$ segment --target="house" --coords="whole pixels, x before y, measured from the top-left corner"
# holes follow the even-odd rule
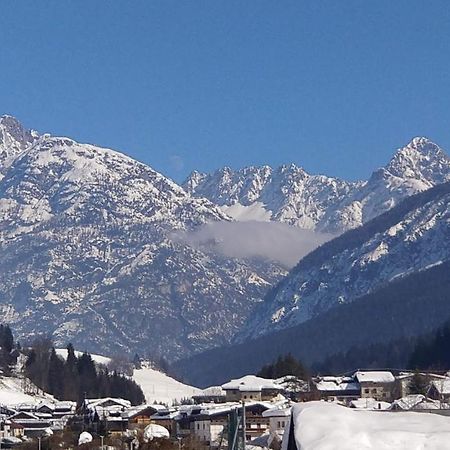
[[[414,372],[401,372],[395,377],[397,386],[396,390],[399,398],[401,398],[409,395],[410,393],[409,389],[409,385],[415,374]],[[419,374],[430,383],[433,381],[439,381],[446,378],[442,375],[433,373],[420,372]]]
[[[216,448],[219,444],[228,423],[228,417],[232,409],[238,408],[239,404],[235,403],[231,404],[219,404],[195,405],[191,407],[180,408],[179,415],[177,419],[178,429],[178,434],[182,436],[187,435],[191,436],[191,441],[195,444],[197,448]]]
[[[388,402],[392,401],[394,396],[395,378],[393,374],[389,371],[356,371],[353,378],[359,383],[361,390],[361,398],[372,398],[378,401],[383,401]]]
[[[150,417],[151,422],[162,426],[167,429],[172,437],[177,437],[177,423],[176,419],[179,417],[179,412],[174,408],[166,408],[161,410],[160,410]]]
[[[269,419],[269,427],[267,439],[267,447],[273,448],[277,444],[281,444],[281,443],[285,430],[289,423],[289,419],[291,414],[291,406],[281,405],[269,409],[263,412],[262,416]]]
[[[319,395],[320,399],[330,401],[338,401],[348,403],[352,400],[355,400],[361,397],[361,385],[351,377],[345,377],[325,376],[314,379],[315,387]]]
[[[221,386],[225,393],[226,402],[245,401],[270,401],[278,397],[283,391],[283,387],[278,384],[273,380],[259,377],[252,375],[248,375],[238,379],[234,379],[229,382],[224,384]]]
[[[51,428],[51,420],[47,419],[40,418],[36,415],[29,412],[24,411],[20,411],[14,415],[9,418],[12,424],[19,425],[23,427],[23,434],[28,437],[36,437],[41,436],[46,433],[49,428]]]
[[[22,425],[13,423],[5,416],[0,416],[0,441],[2,438],[17,437],[21,438],[24,434],[24,428]]]
[[[223,390],[221,386],[212,386],[205,389],[198,394],[192,396],[193,401],[197,404],[212,403],[222,403],[226,402],[226,394],[225,390]]]
[[[166,410],[166,407],[162,405],[142,405],[138,406],[135,406],[127,409],[121,413],[122,418],[127,420],[129,429],[144,427],[151,423],[151,418],[156,412]]]
[[[431,383],[426,395],[432,399],[437,400],[441,402],[448,403],[450,402],[450,378],[447,377],[440,380],[433,380]]]
[[[391,406],[389,410],[396,411],[403,411],[426,410],[431,410],[440,409],[440,402],[426,397],[426,396],[419,394],[411,394],[413,395],[408,395],[394,401]]]
[[[127,400],[119,398],[115,398],[107,397],[108,398],[90,399],[85,399],[82,405],[82,409],[86,418],[88,418],[92,421],[101,420],[112,415],[120,416],[122,412],[131,407],[131,403]]]

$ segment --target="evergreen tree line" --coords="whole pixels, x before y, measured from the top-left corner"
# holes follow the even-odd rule
[[[16,363],[17,357],[17,352],[14,351],[16,348],[13,335],[11,330],[9,326],[7,325],[0,324],[0,370],[4,373],[8,374],[10,371],[10,366]]]
[[[444,326],[440,327],[436,332],[422,337],[418,339],[415,348],[410,357],[409,366],[416,369],[427,370],[434,370],[438,371],[450,369],[450,322],[447,322]]]
[[[329,373],[340,374],[360,368],[372,369],[377,368],[385,368],[430,371],[446,371],[450,369],[450,322],[448,322],[430,333],[416,337],[399,339],[385,343],[375,344],[367,346],[354,346],[345,352],[333,354],[321,363],[313,366],[313,371],[320,374]],[[420,384],[417,375],[416,384]]]
[[[91,356],[86,352],[77,358],[72,344],[67,345],[67,357],[65,361],[58,356],[50,339],[42,338],[35,341],[28,351],[28,357],[25,364],[25,375],[40,388],[53,395],[60,400],[71,400],[81,404],[85,398],[116,397],[127,399],[134,405],[143,403],[145,398],[140,386],[130,379],[115,371],[111,372],[105,367],[97,368]]]
[[[309,377],[308,371],[299,360],[296,359],[291,353],[284,356],[279,356],[276,361],[270,364],[265,365],[261,369],[257,374],[257,376],[265,378],[274,379],[280,378],[287,375],[291,375],[303,380],[307,380]]]

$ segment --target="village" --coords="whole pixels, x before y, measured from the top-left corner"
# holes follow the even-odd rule
[[[318,376],[306,381],[290,376],[274,379],[267,379],[251,375],[229,381],[223,385],[210,387],[189,398],[183,399],[182,404],[164,405],[156,403],[133,406],[128,400],[110,397],[93,399],[87,398],[78,406],[75,402],[43,400],[38,402],[3,406],[0,397],[0,448],[36,449],[65,448],[116,449],[142,449],[231,450],[242,448],[254,450],[280,449],[285,431],[289,426],[292,406],[296,403],[320,401],[338,404],[354,410],[376,411],[380,414],[410,411],[450,416],[450,377],[447,373],[409,372],[386,370],[359,370],[343,376]]]

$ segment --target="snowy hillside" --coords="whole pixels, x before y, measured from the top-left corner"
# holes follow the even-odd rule
[[[403,450],[422,450],[429,449],[450,450],[450,417],[412,412],[399,412],[357,411],[339,405],[323,402],[308,402],[293,406],[294,436],[297,448],[304,450]],[[288,445],[289,436],[286,432],[282,446],[282,450],[293,450]]]
[[[119,152],[73,141],[72,139],[27,131],[14,118],[2,117],[2,178],[0,182],[0,314],[13,328],[20,340],[41,333],[52,335],[57,345],[64,346],[70,341],[77,347],[96,353],[135,352],[143,348],[151,349],[154,357],[167,353],[170,358],[227,343],[246,319],[253,306],[286,271],[276,264],[227,257],[208,249],[195,248],[173,237],[175,232],[190,231],[205,223],[231,220],[220,208],[207,200],[192,198],[177,184],[145,165]],[[217,324],[217,315],[223,319]]]
[[[200,389],[181,383],[161,372],[150,367],[144,367],[141,369],[135,369],[133,373],[133,379],[141,388],[145,396],[147,403],[151,404],[155,402],[171,405],[175,399],[178,403],[184,398],[189,398],[200,392]]]
[[[268,166],[246,168],[236,171],[229,168],[223,168],[211,174],[202,174],[194,171],[182,186],[193,196],[205,197],[221,206],[226,213],[238,220],[270,220],[283,222],[300,227],[334,233],[338,233],[358,226],[393,207],[403,198],[431,187],[437,184],[450,180],[450,158],[435,144],[425,138],[415,138],[406,146],[398,150],[387,166],[374,172],[368,181],[353,183],[320,175],[311,175],[296,165],[282,166],[275,169]]]
[[[175,401],[179,402],[184,398],[189,398],[199,392],[200,390],[194,387],[182,383],[160,371],[151,367],[149,363],[143,361],[141,369],[134,369],[132,378],[141,388],[145,396],[147,403],[152,404],[155,402],[171,405]],[[91,358],[98,364],[107,366],[111,362],[111,358],[95,354],[90,354]],[[56,349],[56,353],[61,357],[67,359],[67,349]],[[79,351],[74,351],[77,358],[83,354]],[[0,404],[1,402],[1,392],[0,394]]]
[[[11,406],[23,403],[29,403],[34,404],[46,399],[52,399],[53,397],[44,393],[34,386],[28,380],[26,383],[22,377],[5,377],[0,374],[0,406],[2,405]],[[33,390],[33,394],[29,393]]]
[[[257,336],[296,325],[317,316],[335,306],[349,302],[368,293],[394,279],[410,273],[417,272],[450,259],[450,183],[444,183],[415,196],[409,198],[390,211],[369,222],[363,227],[350,231],[327,243],[305,257],[271,293],[243,329],[240,339]]]

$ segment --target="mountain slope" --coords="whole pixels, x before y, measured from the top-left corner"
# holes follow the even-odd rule
[[[33,139],[10,147],[7,140],[8,163],[2,166],[3,176],[0,182],[0,314],[12,325],[23,341],[40,333],[51,334],[61,346],[70,340],[79,348],[102,353],[147,351],[152,357],[164,354],[170,359],[228,342],[269,287],[286,272],[273,263],[226,258],[211,251],[197,249],[172,238],[175,231],[192,230],[206,222],[231,220],[218,207],[205,199],[194,199],[173,182],[149,167],[115,151],[77,142],[70,139],[33,133]],[[28,132],[20,132],[19,136],[29,136]],[[224,317],[218,325],[217,316]]]
[[[353,183],[320,175],[311,175],[295,165],[283,166],[273,170],[270,166],[250,167],[235,171],[228,168],[221,169],[211,174],[203,174],[194,171],[183,184],[185,190],[194,196],[204,197],[221,206],[223,210],[238,220],[274,220],[305,228],[334,233],[338,233],[361,225],[394,206],[405,197],[429,188],[437,184],[450,180],[450,158],[435,144],[425,138],[414,138],[408,145],[398,150],[387,166],[374,172],[369,181]]]
[[[359,297],[400,276],[418,271],[450,259],[450,183],[444,183],[424,192],[408,198],[394,208],[357,229],[348,232],[323,245],[303,258],[287,277],[280,282],[265,299],[240,334],[240,339],[257,336],[298,324],[321,314],[334,306],[350,302]]]
[[[178,361],[171,367],[189,383],[195,383],[198,387],[219,384],[231,378],[236,378],[245,374],[257,372],[263,365],[271,362],[279,356],[289,353],[298,358],[305,364],[310,365],[323,362],[328,357],[337,353],[344,353],[353,348],[357,348],[369,350],[373,344],[385,344],[426,334],[437,329],[450,319],[450,260],[441,264],[390,282],[375,291],[360,298],[354,302],[337,306],[319,316],[301,324],[234,345],[213,349],[184,360]],[[406,361],[410,355],[403,355]]]

